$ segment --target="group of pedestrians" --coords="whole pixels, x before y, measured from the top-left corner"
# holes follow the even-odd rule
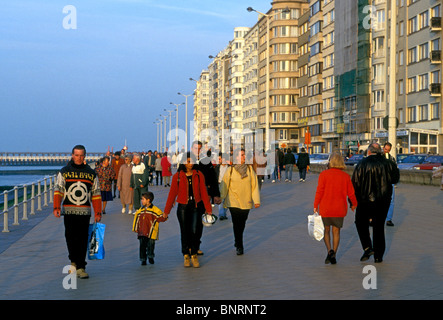
[[[65,235],[68,248],[68,255],[80,278],[90,277],[85,270],[89,219],[91,215],[91,205],[94,209],[94,221],[99,223],[106,208],[106,202],[112,200],[112,182],[116,182],[124,213],[128,204],[130,213],[135,212],[132,230],[137,233],[140,244],[139,251],[142,265],[153,263],[155,242],[158,238],[159,222],[165,222],[175,205],[180,231],[180,245],[185,267],[200,267],[198,255],[204,255],[200,248],[203,231],[202,216],[211,221],[213,206],[218,205],[220,219],[224,219],[228,210],[231,216],[236,255],[244,254],[243,237],[250,209],[260,208],[260,181],[265,176],[262,169],[266,166],[263,162],[248,164],[246,151],[242,149],[233,150],[232,154],[218,154],[218,164],[212,164],[210,151],[202,153],[202,142],[194,141],[190,151],[181,156],[176,173],[172,174],[170,160],[166,175],[173,178],[165,184],[170,187],[164,211],[153,205],[154,193],[147,190],[156,169],[156,161],[163,158],[150,152],[142,158],[139,153],[125,154],[124,150],[112,158],[104,157],[93,171],[84,161],[87,152],[83,146],[74,146],[71,161],[59,173],[56,181],[54,199],[54,215],[59,218],[63,213],[65,220]],[[345,166],[343,158],[339,153],[331,153],[329,168],[320,173],[314,201],[314,212],[321,214],[325,228],[324,240],[327,251],[325,262],[335,264],[340,238],[340,230],[349,205],[355,213],[355,222],[363,250],[362,262],[374,254],[375,262],[382,262],[385,249],[384,226],[392,198],[393,185],[399,181],[399,172],[395,162],[384,156],[379,144],[373,143],[368,148],[367,155],[356,167],[351,178],[344,170]],[[302,149],[297,160],[291,158],[291,150],[283,158],[284,170],[295,165],[299,168],[301,182],[305,179],[306,169],[309,165],[309,155]],[[371,240],[369,226],[373,227],[373,239]],[[261,152],[257,156],[266,159],[265,153]],[[288,170],[288,182],[292,170]]]
[[[314,202],[314,212],[319,212],[322,218],[325,229],[324,240],[327,251],[325,263],[336,264],[336,254],[340,240],[340,230],[348,210],[348,204],[355,213],[355,224],[363,251],[360,261],[367,261],[373,254],[375,263],[382,263],[385,250],[385,234],[384,229],[393,196],[394,185],[399,181],[400,173],[395,161],[384,152],[378,143],[372,143],[367,150],[367,155],[357,164],[351,177],[343,170],[345,166],[343,157],[338,153],[332,153],[330,157],[329,168],[320,173]],[[385,151],[390,150],[390,143],[385,143]],[[371,238],[370,227],[372,227],[372,240]],[[388,221],[393,225],[390,216]]]
[[[309,170],[310,162],[309,154],[307,153],[305,148],[300,148],[300,152],[296,154],[292,152],[291,148],[284,149],[276,148],[275,153],[275,164],[274,169],[272,173],[272,184],[283,179],[282,175],[285,170],[285,182],[292,182],[292,179],[294,166],[296,166],[299,172],[299,182],[306,182],[306,175],[308,168]]]

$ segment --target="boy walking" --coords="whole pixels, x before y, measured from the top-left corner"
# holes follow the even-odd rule
[[[142,207],[136,211],[133,223],[133,231],[137,233],[140,244],[139,252],[141,264],[145,266],[148,259],[150,264],[154,264],[154,255],[155,241],[158,240],[158,236],[159,228],[158,223],[168,220],[164,216],[163,212],[157,207],[153,205],[154,196],[152,192],[142,193],[141,203]]]

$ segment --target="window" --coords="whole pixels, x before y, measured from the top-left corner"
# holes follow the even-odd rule
[[[419,17],[420,29],[424,28],[429,27],[429,14],[428,10],[419,15]]]
[[[417,62],[417,47],[414,47],[408,50],[408,62],[409,64]]]
[[[418,76],[419,81],[418,86],[419,84],[418,90],[428,90],[429,86],[429,76],[427,73]]]
[[[427,59],[429,58],[429,44],[427,43],[425,43],[419,46],[420,56],[420,60]]]
[[[313,16],[321,10],[321,1],[319,0],[320,1],[316,1],[310,8],[310,16]]]
[[[408,107],[408,122],[416,122],[416,106],[412,106],[414,107]]]
[[[408,93],[412,93],[417,91],[417,80],[415,76],[414,77],[408,78]]]
[[[310,33],[311,37],[315,35],[321,31],[321,21],[317,21],[317,22],[312,25],[311,25],[310,29]]]
[[[408,20],[408,30],[409,34],[413,33],[417,31],[418,31],[418,24],[417,17],[414,17]]]
[[[432,120],[439,119],[440,117],[440,103],[432,103],[431,106],[431,118]]]
[[[310,56],[313,56],[321,52],[321,42],[318,42],[316,43],[311,46],[310,47]]]
[[[385,75],[384,70],[384,64],[377,64],[373,65],[373,77],[374,83],[384,83],[385,79],[384,80]]]
[[[419,108],[420,117],[420,121],[427,121],[428,119],[428,106],[427,104],[425,105],[420,105]]]
[[[384,56],[384,37],[378,37],[373,39],[373,52],[376,58],[377,57]]]
[[[373,92],[374,109],[379,110],[383,108],[383,104],[385,99],[384,94],[384,90],[377,90]]]

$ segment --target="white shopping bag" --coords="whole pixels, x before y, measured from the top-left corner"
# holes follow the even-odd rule
[[[311,215],[308,215],[308,232],[311,237],[319,241],[323,239],[324,235],[324,227],[321,216],[317,213],[315,213]]]

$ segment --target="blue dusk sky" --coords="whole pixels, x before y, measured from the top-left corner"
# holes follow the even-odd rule
[[[192,94],[196,84],[188,78],[198,79],[201,71],[211,62],[207,55],[215,55],[232,41],[235,27],[252,27],[258,19],[258,13],[246,11],[249,6],[266,13],[271,7],[271,0],[45,0],[12,0],[3,2],[0,11],[0,84],[1,134],[0,151],[62,152],[71,150],[74,145],[83,144],[89,152],[106,152],[109,147],[116,151],[123,147],[126,139],[130,151],[145,151],[157,148],[157,127],[154,123],[160,114],[167,115],[164,109],[174,109],[170,102],[177,104],[185,102],[185,98],[176,93]],[[179,113],[179,127],[185,129],[185,109],[183,104]],[[192,119],[193,103],[192,96],[188,98],[188,119]],[[175,111],[172,121],[175,125]]]

